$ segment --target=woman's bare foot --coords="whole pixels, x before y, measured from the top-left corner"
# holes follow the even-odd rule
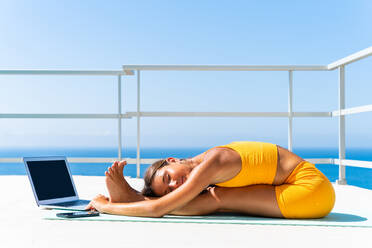
[[[126,202],[127,200],[127,184],[124,178],[123,171],[124,166],[127,164],[125,160],[120,162],[117,161],[113,163],[113,165],[105,172],[106,178],[106,184],[110,197],[110,201],[116,203],[122,202]]]

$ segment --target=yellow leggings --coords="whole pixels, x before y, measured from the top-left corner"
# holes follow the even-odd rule
[[[335,201],[335,193],[332,185],[325,175],[320,172],[315,166],[315,165],[307,161],[301,161],[287,179],[284,184],[275,187],[276,197],[278,204],[282,214],[285,218],[320,218],[326,216],[333,208]]]

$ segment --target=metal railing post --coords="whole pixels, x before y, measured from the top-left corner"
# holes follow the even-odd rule
[[[118,119],[118,156],[119,162],[122,158],[122,138],[121,121],[121,116],[122,112],[121,105],[121,75],[118,75],[118,116],[119,114]]]
[[[344,159],[345,159],[345,115],[341,114],[341,112],[345,107],[345,67],[346,66],[342,65],[339,68],[339,109],[340,113],[339,118],[339,179],[335,182],[337,182],[337,184],[343,185],[347,184],[345,172],[345,165],[342,164]]]
[[[288,142],[288,150],[291,151],[292,151],[292,133],[293,129],[292,124],[293,122],[292,111],[293,113],[292,108],[293,90],[293,71],[289,70],[289,84],[288,103]]]
[[[137,178],[141,177],[140,176],[140,70],[137,70],[137,158],[136,162],[137,168]]]

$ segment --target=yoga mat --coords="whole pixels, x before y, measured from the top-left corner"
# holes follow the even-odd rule
[[[189,223],[212,224],[238,224],[261,225],[278,225],[301,226],[325,226],[348,227],[361,227],[372,228],[372,213],[369,217],[345,213],[341,213],[333,212],[321,219],[284,219],[274,218],[254,217],[229,213],[220,213],[204,216],[183,216],[167,215],[161,218],[139,217],[122,216],[118,215],[100,214],[101,215],[96,217],[76,218],[67,219],[57,217],[55,213],[66,212],[70,212],[72,211],[52,210],[43,210],[43,219],[50,220],[84,221],[104,221],[127,222],[149,222],[172,223]]]

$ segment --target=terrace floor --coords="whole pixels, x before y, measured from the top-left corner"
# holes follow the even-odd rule
[[[192,246],[201,247],[322,247],[330,246],[345,247],[369,247],[372,232],[372,228],[352,227],[310,226],[250,225],[224,224],[164,223],[118,222],[90,221],[66,221],[46,220],[42,219],[42,212],[47,210],[38,209],[27,176],[0,176],[0,190],[1,196],[0,213],[0,239],[1,247],[138,247],[188,247]],[[342,212],[364,216],[372,211],[372,190],[364,189],[353,186],[334,185],[336,192],[336,204],[333,211]],[[75,183],[80,197],[84,199],[89,199],[99,193],[107,194],[104,182],[104,177],[86,176],[74,176]],[[127,179],[134,188],[142,188],[142,179]]]

